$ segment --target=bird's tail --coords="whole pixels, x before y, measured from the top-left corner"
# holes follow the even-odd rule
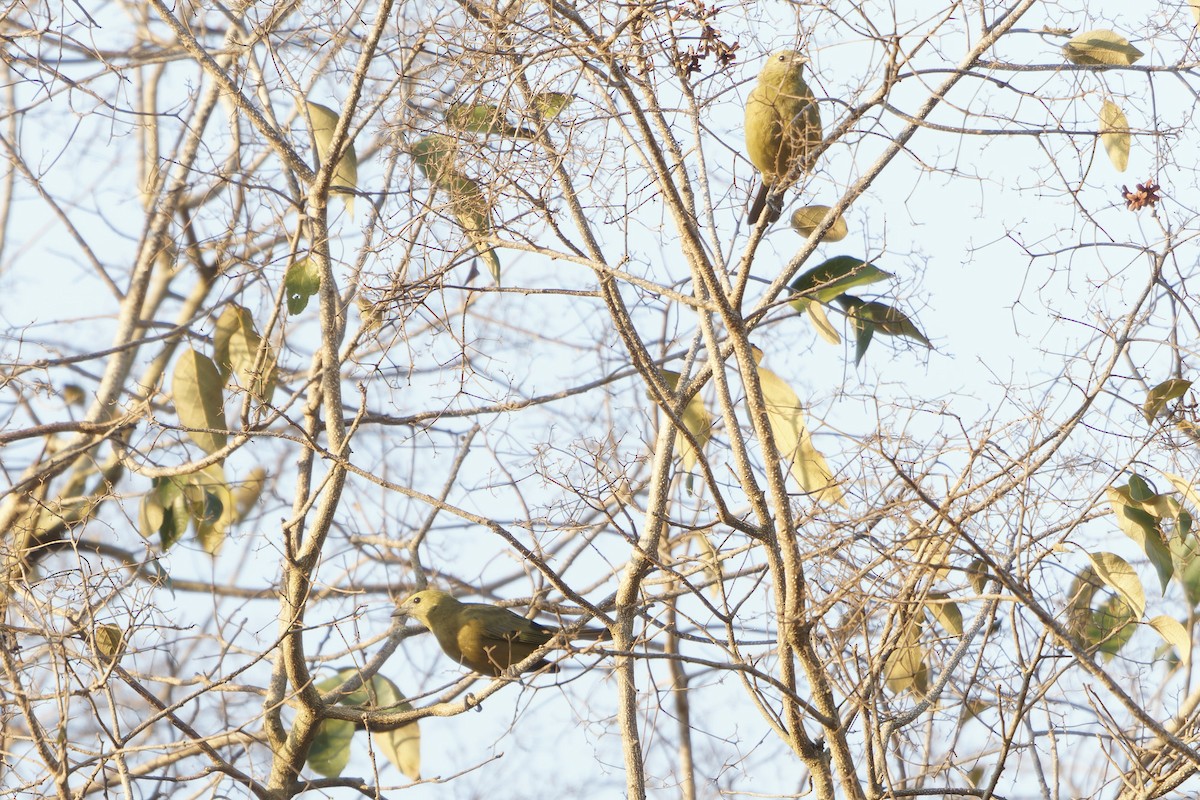
[[[612,640],[612,633],[606,628],[593,628],[589,627],[580,629],[571,633],[571,639],[576,640],[603,641]]]
[[[767,223],[771,224],[778,220],[782,212],[782,192],[772,196],[771,185],[763,183],[760,187],[749,212],[749,222],[752,226],[757,224],[761,216],[765,214]]]

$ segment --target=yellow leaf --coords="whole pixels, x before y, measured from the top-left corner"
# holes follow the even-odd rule
[[[820,224],[831,209],[831,207],[823,205],[809,205],[796,210],[791,217],[791,226],[799,233],[806,238],[810,236]],[[831,227],[820,240],[826,242],[837,242],[845,239],[848,234],[848,227],[843,217],[839,214]]]
[[[1129,606],[1135,619],[1139,618],[1144,614],[1146,601],[1144,591],[1141,582],[1133,568],[1121,557],[1109,552],[1088,553],[1093,568],[1102,581],[1114,590]]]
[[[1088,66],[1129,66],[1139,60],[1144,54],[1123,37],[1110,30],[1094,30],[1075,36],[1062,47],[1065,58],[1074,64]]]
[[[1131,145],[1131,136],[1127,119],[1119,107],[1107,99],[1102,106],[1099,116],[1100,137],[1110,161],[1118,172],[1124,172],[1128,165]]]
[[[807,310],[810,323],[819,336],[830,344],[839,345],[841,341],[840,334],[831,323],[823,307],[819,302],[805,298],[799,298],[791,303],[802,313]]]
[[[807,428],[799,399],[787,383],[772,372],[760,366],[757,369],[770,425],[780,456],[788,462],[790,471],[800,487],[817,501],[832,504],[844,504],[843,494],[824,457],[813,445],[811,435]]]
[[[327,160],[330,145],[339,120],[338,113],[319,103],[308,101],[307,106],[312,126],[313,141],[319,161],[322,165]],[[357,188],[357,157],[352,140],[346,146],[331,178],[331,191],[343,194],[347,211],[352,215],[354,195],[352,190]]]
[[[1170,645],[1175,648],[1183,664],[1188,665],[1191,659],[1191,642],[1187,632],[1183,625],[1173,618],[1165,615],[1160,615],[1149,620],[1148,624]]]
[[[1157,385],[1150,390],[1143,405],[1143,415],[1147,421],[1151,421],[1163,412],[1170,401],[1182,397],[1192,385],[1192,381],[1180,379],[1170,379]]]
[[[178,417],[188,436],[207,453],[212,453],[225,446],[227,440],[225,415],[223,405],[222,386],[223,382],[215,365],[211,360],[190,348],[185,348],[176,362],[172,382],[172,392]]]
[[[712,418],[704,405],[702,397],[698,391],[688,402],[680,416],[684,426],[703,450],[711,438]],[[675,449],[680,453],[685,471],[692,472],[701,456],[681,432],[676,432]],[[677,389],[680,376],[678,372],[667,370],[660,371],[671,390]]]

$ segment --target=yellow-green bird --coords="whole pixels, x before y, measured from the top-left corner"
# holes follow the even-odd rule
[[[783,193],[798,176],[797,171],[808,159],[811,152],[822,140],[822,129],[818,106],[811,90],[803,78],[803,67],[809,60],[796,51],[782,50],[771,55],[759,75],[757,84],[748,97],[745,110],[745,135],[747,152],[752,163],[762,174],[763,183],[750,210],[749,222],[755,225],[766,210],[767,222],[774,222],[781,214]]]
[[[450,658],[482,674],[500,676],[510,667],[526,659],[536,650],[562,633],[561,629],[550,628],[495,605],[480,603],[462,603],[444,591],[427,588],[412,595],[398,605],[396,615],[413,616],[433,633],[442,649]],[[570,633],[573,639],[601,640],[611,638],[607,630],[586,628]],[[558,671],[557,666],[542,659],[528,666],[526,672],[548,668],[552,672]]]

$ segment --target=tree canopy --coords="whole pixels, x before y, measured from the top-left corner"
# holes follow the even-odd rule
[[[589,2],[125,2],[48,4],[28,0],[3,12],[3,151],[11,167],[0,187],[0,796],[401,796],[523,797],[568,791],[584,797],[1159,797],[1200,787],[1200,695],[1191,661],[1200,595],[1200,431],[1189,359],[1200,330],[1189,292],[1197,277],[1197,4],[1043,3]],[[782,218],[748,222],[760,181],[742,136],[746,104],[769,53],[796,51],[819,115],[806,104],[803,156],[781,158]],[[478,675],[395,606],[424,588],[538,619],[545,630],[492,610],[485,643],[517,630],[555,670]],[[584,626],[611,639],[569,643]]]

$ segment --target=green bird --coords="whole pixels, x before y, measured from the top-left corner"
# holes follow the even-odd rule
[[[462,603],[444,591],[427,589],[410,596],[398,606],[395,616],[413,616],[433,633],[442,649],[450,658],[482,674],[500,676],[512,666],[526,659],[536,650],[564,632],[560,629],[550,628],[495,605],[480,603]],[[602,640],[612,637],[607,630],[586,628],[570,633],[572,639]],[[557,666],[543,659],[527,667],[526,672],[547,668],[551,672],[559,671]]]
[[[747,152],[752,163],[762,174],[763,183],[750,210],[749,221],[753,226],[766,211],[767,222],[773,222],[781,216],[783,193],[798,176],[797,170],[806,163],[812,150],[819,145],[823,137],[819,111],[814,95],[802,77],[803,67],[809,60],[796,51],[782,50],[771,55],[759,75],[757,84],[748,97],[745,110],[745,135]]]

